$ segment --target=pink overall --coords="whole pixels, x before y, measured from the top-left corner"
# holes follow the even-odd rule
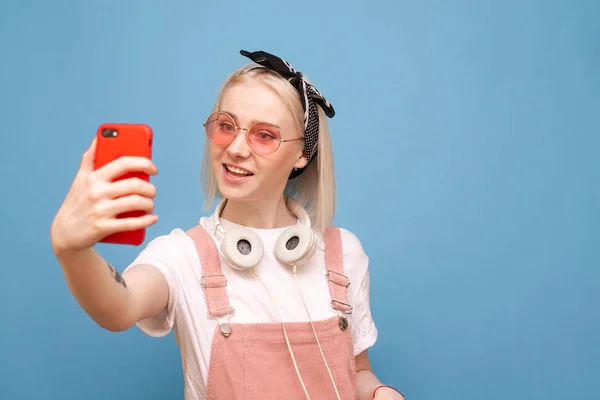
[[[281,323],[258,323],[246,324],[225,323],[218,325],[213,335],[206,399],[211,400],[235,400],[239,399],[284,400],[306,399],[306,395],[298,377],[286,343]],[[326,320],[313,322],[321,346],[341,399],[356,399],[356,372],[351,334],[346,317],[333,317]],[[315,338],[310,322],[294,322],[285,324],[289,340],[299,371],[311,400],[327,399],[338,399]],[[193,239],[199,254],[202,268],[202,285],[209,315],[216,317],[225,316],[233,312],[226,290],[226,280],[223,275],[217,249],[212,239],[201,226],[197,225],[188,231],[188,235]],[[325,232],[325,253],[332,307],[342,314],[350,313],[352,309],[348,303],[347,289],[349,282],[343,271],[342,244],[339,228],[332,227]]]

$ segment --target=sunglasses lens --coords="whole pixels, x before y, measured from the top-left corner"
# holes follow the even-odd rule
[[[209,139],[210,140],[217,145],[224,146],[230,144],[235,137],[235,133],[236,133],[234,121],[227,115],[222,113],[213,113],[208,119],[206,123],[206,133]]]
[[[251,147],[258,153],[263,154],[270,154],[276,151],[280,144],[280,135],[279,130],[275,126],[268,123],[256,123],[251,129],[248,135]]]

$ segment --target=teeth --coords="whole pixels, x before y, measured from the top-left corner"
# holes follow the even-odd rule
[[[233,167],[235,166],[226,165],[226,167],[229,171],[240,174],[246,175],[250,175],[251,173],[248,171],[239,168]]]

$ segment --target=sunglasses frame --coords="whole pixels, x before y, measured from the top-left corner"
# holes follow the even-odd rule
[[[232,116],[225,112],[221,111],[217,111],[209,115],[206,121],[203,125],[207,138],[214,144],[219,147],[226,147],[230,145],[235,139],[240,130],[247,131],[246,140],[251,150],[256,153],[262,155],[269,155],[274,153],[280,148],[282,143],[291,142],[299,140],[303,140],[306,138],[302,137],[287,139],[282,139],[281,134],[280,127],[274,124],[266,122],[259,121],[252,124],[249,128],[245,128],[238,125],[236,121]],[[249,133],[256,124],[265,124],[274,127],[277,131],[279,135],[279,140],[276,148],[272,152],[268,153],[263,153],[256,150],[252,145],[250,138]],[[213,141],[208,133],[207,125],[215,120],[218,120],[218,115],[221,114],[227,116],[233,123],[234,129],[236,133],[234,137],[230,143],[223,145],[218,144]]]

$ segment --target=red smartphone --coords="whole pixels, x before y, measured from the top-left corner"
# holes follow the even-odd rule
[[[94,164],[94,168],[97,169],[123,156],[130,156],[145,157],[152,160],[152,147],[153,131],[148,125],[144,124],[114,123],[106,123],[99,126],[96,136],[97,140]],[[137,229],[139,230],[118,232],[104,238],[99,242],[108,243],[134,245],[138,245],[142,244],[145,238],[145,229]],[[149,176],[146,172],[127,172],[114,180],[129,179],[127,178],[136,177],[145,181],[149,182]],[[140,210],[119,214],[116,218],[122,218],[139,217],[145,215],[145,211]]]

